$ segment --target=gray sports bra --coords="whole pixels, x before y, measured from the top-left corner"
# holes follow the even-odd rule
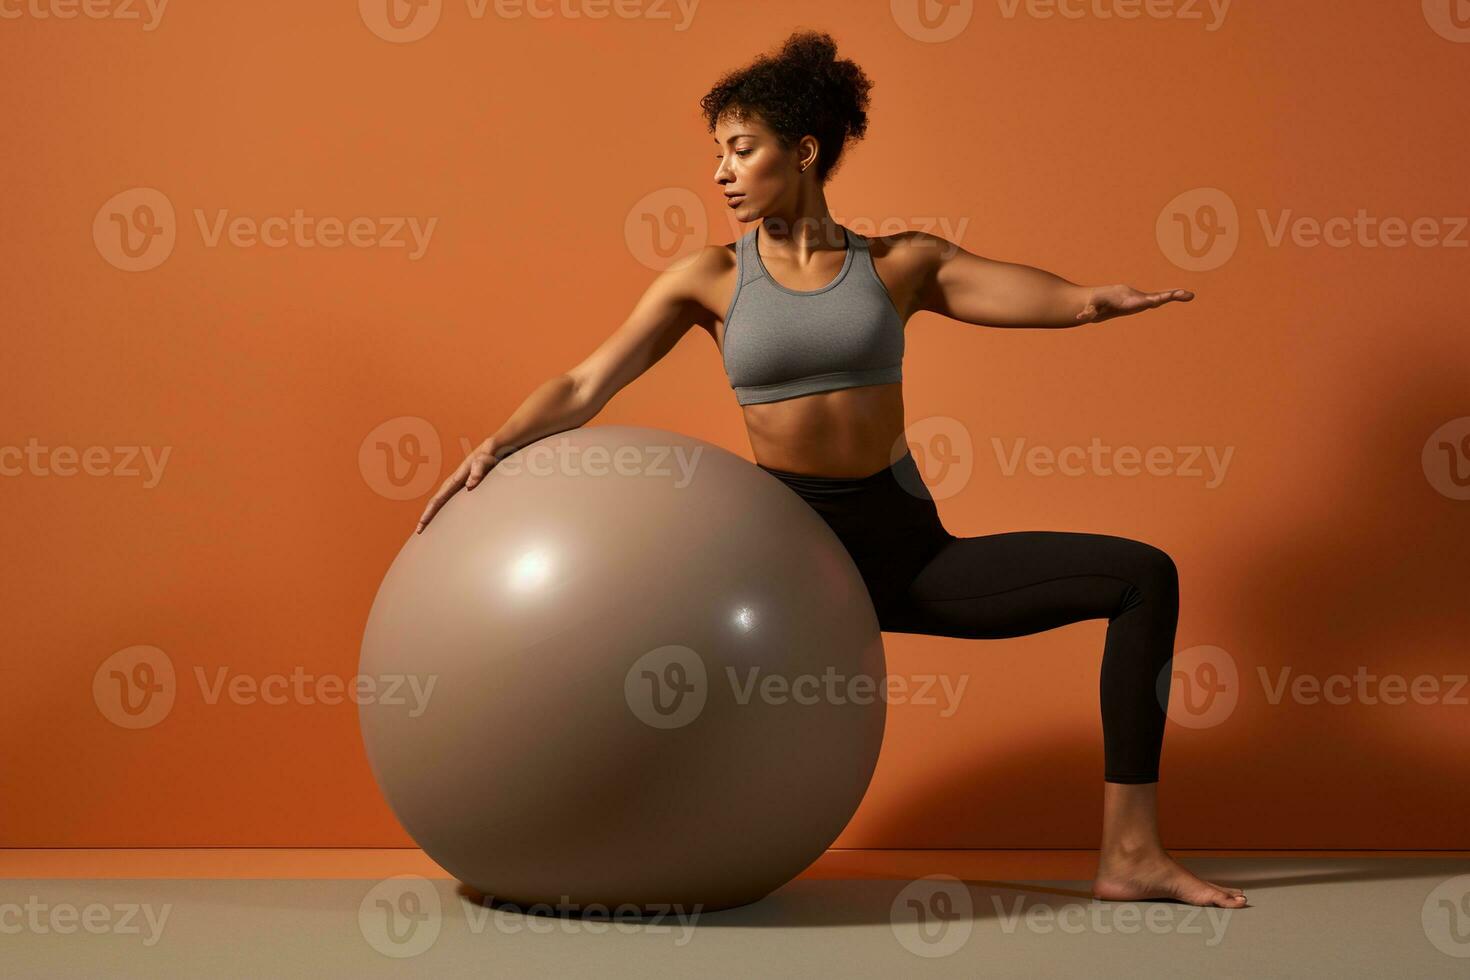
[[[736,242],[738,280],[724,319],[723,364],[740,406],[775,401],[831,390],[900,381],[904,346],[903,320],[874,268],[866,238],[842,227],[847,244],[844,262],[835,279],[815,290],[793,290],[779,284],[767,273],[757,249],[759,222]]]

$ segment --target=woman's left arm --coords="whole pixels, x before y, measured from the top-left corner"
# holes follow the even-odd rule
[[[1147,293],[1122,284],[1088,286],[1075,284],[1049,272],[1028,266],[984,258],[940,237],[917,231],[905,235],[922,272],[917,307],[972,324],[999,327],[1066,327],[1097,322],[1150,309],[1172,302],[1189,302],[1195,295],[1184,288]]]

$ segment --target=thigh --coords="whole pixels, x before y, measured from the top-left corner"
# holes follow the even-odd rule
[[[934,553],[880,618],[884,631],[976,638],[1003,638],[1029,634],[1088,619],[1110,618],[1120,611],[1141,582],[1170,559],[1158,548],[1130,538],[1091,533],[1052,531],[1022,531],[950,539]]]

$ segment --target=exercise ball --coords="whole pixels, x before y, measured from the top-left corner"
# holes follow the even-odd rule
[[[710,911],[755,902],[811,865],[841,832],[867,791],[885,725],[885,663],[877,617],[858,570],[835,534],[802,498],[762,469],[719,447],[673,432],[635,426],[579,427],[538,441],[504,457],[475,489],[454,494],[426,528],[403,544],[377,593],[365,628],[360,668],[376,690],[424,691],[426,698],[359,698],[362,736],[375,779],[404,829],[443,868],[489,899],[515,905],[613,909]]]

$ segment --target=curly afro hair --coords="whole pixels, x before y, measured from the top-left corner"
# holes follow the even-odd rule
[[[836,44],[828,33],[807,30],[794,32],[774,55],[761,55],[748,66],[725,74],[699,102],[709,131],[713,132],[719,120],[727,114],[736,118],[757,117],[773,130],[784,149],[790,149],[806,134],[818,140],[817,177],[823,183],[837,167],[847,144],[865,136],[871,82],[856,62],[836,57]]]

